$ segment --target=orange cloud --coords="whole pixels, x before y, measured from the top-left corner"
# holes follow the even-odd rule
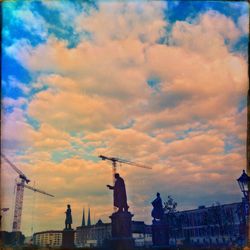
[[[146,3],[139,6],[135,3],[101,4],[99,12],[92,12],[88,17],[80,13],[73,22],[76,30],[80,33],[86,30],[93,33],[93,41],[83,38],[76,48],[68,48],[66,42],[49,36],[47,42],[34,47],[25,40],[18,41],[5,51],[32,73],[40,75],[30,84],[36,89],[46,86],[46,89],[37,93],[28,101],[5,99],[5,105],[15,106],[13,112],[4,116],[2,135],[4,141],[14,141],[15,147],[8,147],[3,143],[3,149],[24,172],[37,182],[38,187],[56,195],[54,199],[41,196],[37,201],[35,220],[39,230],[63,228],[65,204],[71,203],[76,217],[74,225],[79,225],[83,206],[94,206],[96,217],[106,218],[112,211],[112,195],[104,186],[112,182],[110,162],[94,162],[99,154],[122,157],[152,166],[153,170],[145,170],[130,166],[118,165],[118,170],[125,179],[132,211],[137,214],[139,209],[145,209],[145,214],[140,215],[140,219],[148,219],[150,212],[150,201],[157,191],[161,192],[165,198],[168,193],[180,198],[197,202],[194,197],[205,197],[212,203],[213,197],[220,193],[237,196],[238,192],[237,186],[232,183],[232,179],[236,179],[245,165],[244,147],[238,141],[230,152],[225,152],[225,140],[230,135],[240,141],[246,138],[246,110],[238,111],[237,106],[246,93],[247,85],[247,63],[243,58],[230,52],[224,41],[228,38],[232,44],[242,31],[242,27],[238,29],[229,18],[215,12],[208,12],[199,17],[195,23],[177,22],[174,26],[170,44],[160,44],[155,42],[161,37],[165,35],[163,30],[167,24],[163,20],[162,2]],[[33,201],[31,192],[25,192],[24,221],[30,221]],[[53,161],[52,153],[64,150],[75,155],[66,157],[60,162]],[[7,172],[7,181],[2,184],[7,194],[11,194],[14,183],[11,173]],[[38,120],[40,127],[35,130],[27,123],[26,114]],[[147,80],[157,78],[157,86],[149,86]],[[22,146],[22,155],[15,155],[19,144]],[[22,230],[29,232],[29,225],[24,223]],[[19,106],[25,103],[28,110],[21,110]],[[10,204],[10,199],[5,195],[4,204]],[[47,3],[50,8],[57,7]]]

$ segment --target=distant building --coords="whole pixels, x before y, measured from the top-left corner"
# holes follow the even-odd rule
[[[132,237],[133,237],[135,241],[135,245],[139,247],[139,246],[143,247],[147,246],[151,246],[152,244],[152,236],[151,225],[147,225],[142,221],[132,221]]]
[[[33,236],[26,236],[24,242],[25,245],[33,245]]]
[[[196,209],[175,212],[164,216],[165,223],[168,225],[170,239],[169,244],[173,246],[189,245],[196,246],[213,246],[217,247],[224,246],[243,246],[245,242],[246,228],[246,218],[242,203],[238,202],[239,203],[223,204],[217,204],[209,207],[201,206]],[[75,247],[99,247],[104,246],[111,237],[111,223],[105,223],[100,220],[95,224],[91,225],[89,212],[87,225],[85,225],[85,217],[82,221],[82,225],[76,228],[75,233]],[[136,246],[146,247],[152,245],[152,229],[151,225],[147,225],[142,221],[132,221],[132,235],[135,241]],[[62,231],[45,231],[43,232],[35,233],[33,236],[33,244],[37,246],[46,247],[46,246],[55,247],[61,247],[62,243]]]
[[[46,231],[35,233],[33,236],[33,245],[41,247],[48,247],[46,246],[53,247],[61,247],[62,245],[62,231],[58,230],[52,230],[50,231]]]
[[[101,246],[106,242],[104,241],[111,238],[111,224],[109,223],[103,223],[100,219],[95,225],[85,226],[81,226],[76,228],[76,246],[79,247],[88,247]]]
[[[98,247],[102,246],[106,244],[107,240],[111,239],[111,223],[103,223],[100,219],[96,224],[88,226],[81,226],[76,228],[76,240],[75,242],[77,247]],[[135,245],[138,246],[147,246],[152,245],[151,228],[151,226],[145,225],[144,222],[138,221],[132,221],[132,235],[135,241]]]
[[[225,204],[221,205],[219,204],[209,207],[201,206],[197,209],[177,212],[164,218],[169,226],[170,238],[170,245],[207,245],[216,246],[243,245],[244,243],[245,228],[246,228],[244,212],[242,208],[242,203],[234,203],[230,204]]]

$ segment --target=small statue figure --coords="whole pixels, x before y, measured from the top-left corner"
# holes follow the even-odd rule
[[[160,193],[157,193],[157,197],[156,198],[151,204],[153,205],[153,209],[151,213],[151,215],[154,219],[154,220],[158,219],[156,220],[161,220],[164,214],[164,208],[163,210],[162,200],[160,196]]]
[[[65,213],[66,214],[65,225],[65,229],[71,229],[72,220],[71,209],[70,205],[68,203],[67,208],[67,209]]]
[[[127,200],[126,189],[124,181],[117,172],[115,175],[115,184],[114,186],[108,185],[106,186],[110,189],[113,190],[114,206],[118,208],[118,212],[122,212],[123,211],[127,212],[129,207],[127,204]]]

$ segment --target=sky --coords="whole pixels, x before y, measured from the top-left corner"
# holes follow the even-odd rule
[[[127,189],[128,203],[135,219],[151,223],[151,202],[155,197],[156,192],[160,192],[164,202],[170,194],[178,204],[177,209],[181,210],[195,208],[202,204],[208,206],[217,201],[224,203],[239,202],[242,195],[236,182],[246,165],[246,97],[248,82],[247,68],[248,24],[249,15],[247,2],[165,1],[55,1],[3,1],[2,58],[2,152],[31,179],[30,184],[56,196],[52,198],[25,189],[21,230],[27,235],[44,230],[64,228],[66,205],[71,203],[74,228],[81,224],[82,210],[90,208],[93,222],[101,219],[107,223],[113,210],[112,192],[106,188],[106,184],[112,184],[111,162],[99,160],[98,155],[113,156],[151,166],[152,170],[118,164],[118,171],[125,181]],[[10,231],[12,226],[15,193],[14,188],[18,175],[3,161],[1,172],[2,206],[11,208],[3,216],[3,228]]]

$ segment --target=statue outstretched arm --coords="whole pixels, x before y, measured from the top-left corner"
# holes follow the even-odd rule
[[[108,188],[112,190],[114,189],[114,187],[110,185],[107,185]]]

